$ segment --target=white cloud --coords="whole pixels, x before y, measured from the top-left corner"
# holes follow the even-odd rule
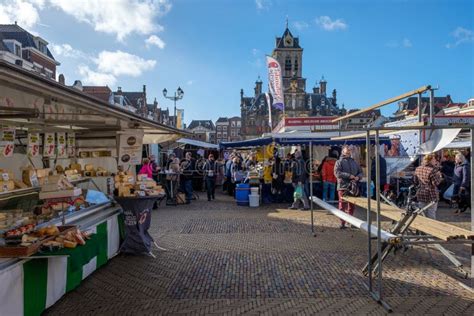
[[[253,48],[252,51],[253,60],[248,62],[250,63],[249,64],[253,66],[253,67],[260,68],[263,66],[263,62],[261,56],[262,56],[262,52],[259,49]]]
[[[42,9],[44,5],[44,0],[32,0],[28,1],[24,0],[5,1],[0,4],[0,24],[12,24],[16,21],[21,26],[28,29],[36,25],[40,20],[38,10]]]
[[[385,46],[391,48],[411,48],[413,45],[411,41],[407,38],[405,38],[400,41],[396,40],[391,40],[386,43]]]
[[[92,57],[81,51],[73,48],[70,44],[64,43],[66,44],[58,44],[50,43],[48,47],[50,48],[53,54],[58,56],[75,59],[88,59],[86,60],[92,59]]]
[[[257,10],[268,10],[272,4],[272,1],[270,0],[255,0]]]
[[[345,23],[343,19],[339,19],[333,20],[328,16],[321,16],[315,19],[316,23],[325,30],[330,31],[339,30],[343,30],[347,28],[347,24]]]
[[[462,27],[457,27],[451,34],[454,38],[455,42],[446,44],[446,48],[453,48],[461,44],[466,43],[474,42],[474,31],[472,30],[466,29]]]
[[[93,60],[97,64],[97,68],[100,73],[107,73],[112,74],[115,76],[126,75],[134,77],[138,77],[145,71],[152,69],[156,64],[156,60],[146,60],[138,56],[118,50],[114,52],[110,51],[103,51],[99,53],[98,57]]]
[[[78,67],[78,71],[82,78],[82,83],[88,85],[101,86],[105,85],[112,86],[116,85],[117,79],[115,76],[111,74],[98,72],[91,70],[88,66],[84,65],[79,65]]]
[[[186,84],[189,85],[193,85],[194,81],[192,80],[188,80]]]
[[[310,26],[309,25],[307,22],[303,21],[295,21],[293,24],[293,25],[296,29],[300,31],[304,29],[306,29]]]
[[[146,45],[148,48],[153,45],[154,45],[160,48],[160,49],[164,49],[165,45],[165,43],[162,39],[155,35],[151,35],[148,39],[145,40]]]
[[[145,35],[158,31],[162,31],[163,27],[155,23],[155,18],[162,16],[171,9],[171,5],[168,0],[150,0],[146,1],[134,0],[113,0],[108,1],[86,0],[79,1],[63,0],[49,0],[52,5],[68,14],[72,16],[77,20],[91,25],[97,31],[115,35],[118,41],[122,41],[128,36],[134,33]]]
[[[412,47],[412,44],[410,40],[406,38],[405,37],[402,41],[402,46],[406,48],[408,48]]]

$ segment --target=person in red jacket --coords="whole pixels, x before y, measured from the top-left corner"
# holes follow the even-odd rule
[[[334,149],[329,155],[329,156],[324,159],[321,170],[323,185],[323,201],[335,201],[335,196],[336,186],[337,180],[334,174],[334,167],[337,160],[338,153]]]

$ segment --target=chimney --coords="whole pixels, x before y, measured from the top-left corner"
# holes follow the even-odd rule
[[[336,89],[333,89],[332,94],[333,101],[333,105],[336,105],[337,103],[337,93]]]
[[[262,82],[260,78],[260,75],[255,83],[256,84],[255,87],[255,97],[256,97],[262,93]]]
[[[82,82],[79,80],[75,80],[73,85],[72,87],[80,91],[84,91],[83,90]]]
[[[146,85],[143,85],[143,94],[146,94]]]
[[[315,94],[319,94],[320,93],[320,89],[316,84],[313,88],[313,93]]]
[[[120,86],[118,87],[117,88],[117,93],[118,95],[122,95],[122,90]]]
[[[63,74],[60,74],[58,80],[60,84],[65,85],[65,78]]]
[[[324,76],[322,76],[322,78],[319,83],[320,83],[320,92],[322,95],[326,95],[326,87],[327,83],[324,78]]]

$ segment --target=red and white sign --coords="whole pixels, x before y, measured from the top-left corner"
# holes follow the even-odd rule
[[[335,130],[339,128],[338,123],[331,122],[337,117],[298,117],[288,118],[289,117],[282,119],[279,123],[273,130],[274,133],[283,132],[287,132],[291,130],[300,131],[305,131],[324,130],[333,129]]]

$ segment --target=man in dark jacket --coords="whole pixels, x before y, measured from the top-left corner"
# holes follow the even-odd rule
[[[353,215],[355,207],[354,204],[343,201],[343,196],[345,195],[346,191],[350,189],[352,181],[358,182],[363,176],[362,170],[356,162],[351,156],[351,150],[349,146],[345,146],[342,151],[341,157],[336,163],[334,169],[334,173],[337,179],[337,188],[339,203],[339,209],[349,214],[349,215]],[[341,224],[340,228],[343,229],[345,228],[345,221],[341,220]]]
[[[182,176],[183,180],[183,189],[185,193],[186,197],[186,204],[189,204],[193,197],[193,190],[192,181],[196,164],[195,165],[195,161],[192,157],[192,156],[191,152],[187,152],[185,158],[181,163]]]
[[[387,183],[387,167],[385,158],[380,155],[379,154],[380,172],[379,178],[380,186],[380,192],[384,192],[385,186]],[[375,188],[376,182],[376,167],[375,154],[375,150],[372,150],[371,155],[371,182],[372,180]],[[374,197],[375,195],[375,189],[373,195]]]
[[[215,199],[215,186],[217,169],[216,168],[216,163],[214,159],[214,155],[210,154],[204,166],[205,178],[207,193],[208,202]]]
[[[301,151],[297,151],[295,154],[295,160],[292,167],[292,183],[296,191],[301,192],[301,197],[296,197],[290,209],[296,209],[302,200],[304,210],[309,210],[309,205],[308,198],[305,191],[305,188],[308,177],[308,173],[306,169],[306,165],[302,155]],[[300,187],[302,189],[296,189]]]

